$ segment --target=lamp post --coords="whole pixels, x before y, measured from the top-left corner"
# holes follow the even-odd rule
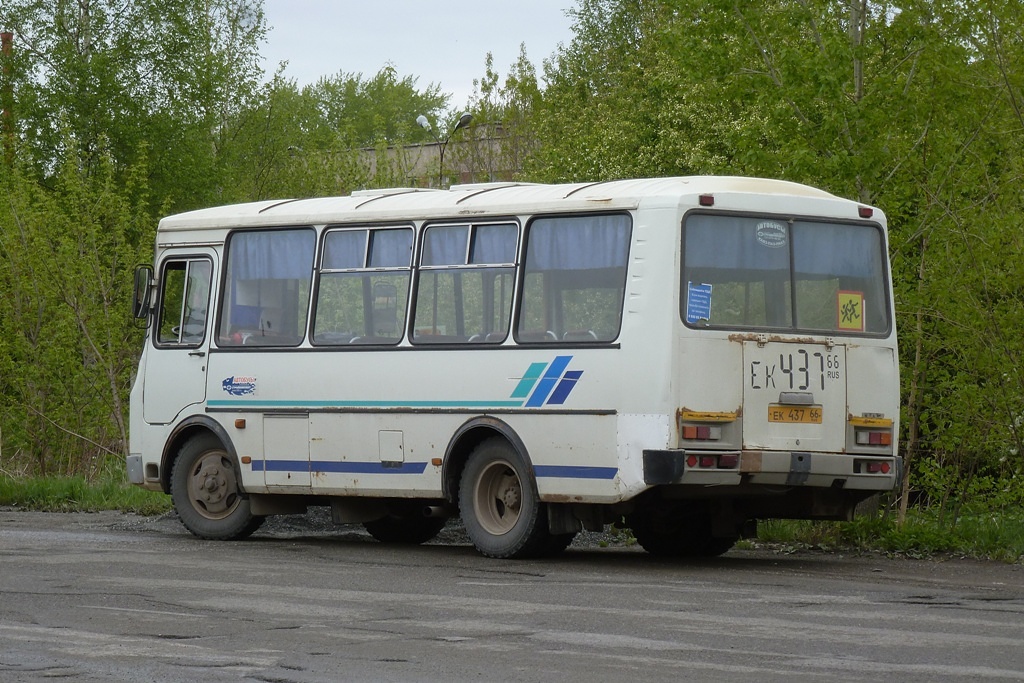
[[[462,114],[456,124],[448,133],[443,141],[438,137],[425,115],[419,115],[416,119],[417,124],[429,132],[435,140],[439,146],[439,188],[444,189],[444,156],[446,148],[453,134],[457,131],[468,126],[472,119],[472,115],[467,112]]]

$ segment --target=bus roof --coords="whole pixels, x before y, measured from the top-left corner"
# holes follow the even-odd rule
[[[504,182],[456,185],[447,190],[411,188],[397,188],[357,191],[348,196],[301,199],[270,200],[202,209],[165,217],[159,225],[160,232],[248,226],[315,224],[358,221],[407,220],[412,216],[426,219],[464,216],[533,213],[547,211],[580,211],[636,208],[643,200],[660,200],[676,205],[682,198],[708,194],[741,194],[790,196],[836,201],[857,205],[819,189],[789,181],[731,176],[693,176],[563,184],[543,184]]]

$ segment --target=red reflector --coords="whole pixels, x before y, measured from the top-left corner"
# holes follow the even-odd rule
[[[881,469],[882,473],[887,474],[889,473],[891,468],[890,467],[889,463],[882,463],[882,465]]]
[[[870,473],[877,473],[881,471],[882,467],[882,463],[874,462],[869,462],[867,465],[867,471]]]
[[[703,468],[714,468],[716,465],[716,460],[715,456],[706,455],[700,457],[700,466]]]
[[[708,207],[713,206],[715,201],[713,195],[707,194],[703,194],[699,196],[699,202],[700,206]]]
[[[858,207],[858,213],[861,218],[871,218],[873,215],[873,209],[870,207],[860,206],[862,207]]]
[[[692,468],[696,466],[698,462],[697,456],[692,454],[687,457],[686,462],[687,466]]]

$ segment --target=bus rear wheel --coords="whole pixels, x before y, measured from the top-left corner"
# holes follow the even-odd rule
[[[367,532],[379,542],[389,544],[402,544],[415,545],[424,543],[435,538],[447,522],[446,518],[437,518],[407,515],[390,515],[383,518],[367,522],[363,525]]]
[[[197,537],[218,540],[233,540],[249,537],[263,522],[265,518],[251,515],[249,500],[242,496],[238,473],[233,460],[216,437],[208,434],[190,439],[181,449],[174,464],[171,477],[171,496],[176,511],[185,527]]]
[[[707,558],[719,556],[733,547],[738,537],[717,537],[713,535],[711,517],[705,506],[663,503],[657,507],[635,512],[627,517],[626,522],[630,526],[637,541],[647,552],[655,556],[673,558]]]
[[[573,536],[553,536],[548,530],[546,506],[540,502],[536,487],[524,457],[503,439],[495,437],[484,440],[474,449],[462,474],[459,495],[460,512],[468,535],[479,552],[487,556],[497,558],[523,558],[554,554],[564,549]]]

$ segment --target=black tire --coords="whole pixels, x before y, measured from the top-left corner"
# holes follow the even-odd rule
[[[478,551],[485,556],[506,559],[517,559],[550,555],[561,551],[572,541],[572,535],[551,535],[548,530],[546,506],[540,503],[536,486],[524,457],[502,438],[494,437],[481,442],[473,451],[462,474],[459,495],[460,511],[466,531]]]
[[[738,537],[715,537],[712,533],[712,524],[710,515],[704,507],[663,503],[654,507],[635,512],[627,517],[626,522],[630,526],[637,541],[647,552],[658,557],[675,558],[706,558],[719,556],[732,548]]]
[[[446,518],[403,516],[390,516],[364,523],[364,529],[380,542],[390,544],[406,544],[411,545],[422,544],[435,538],[447,522]]]
[[[235,540],[248,537],[263,523],[264,517],[251,515],[249,500],[242,495],[239,474],[233,460],[216,437],[209,433],[191,439],[181,448],[173,466],[170,489],[174,506],[184,526],[192,533],[201,538],[217,540]]]
[[[577,534],[575,532],[567,534],[550,535],[546,547],[538,554],[547,557],[554,556],[559,554],[566,550],[573,541]]]

